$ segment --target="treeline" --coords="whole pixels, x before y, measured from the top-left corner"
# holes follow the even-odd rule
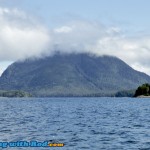
[[[144,84],[138,87],[135,93],[134,97],[136,97],[142,95],[146,96],[150,96],[150,84],[146,83],[147,84]]]
[[[23,91],[19,91],[15,90],[16,91],[6,91],[0,90],[0,97],[32,97],[32,95],[28,93]]]
[[[118,97],[133,97],[135,93],[135,90],[125,90],[123,91],[119,91],[113,96]]]

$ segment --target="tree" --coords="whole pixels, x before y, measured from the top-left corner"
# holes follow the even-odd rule
[[[134,97],[141,96],[139,95],[149,96],[150,94],[150,85],[147,83],[143,84],[143,85],[138,87],[135,93]]]

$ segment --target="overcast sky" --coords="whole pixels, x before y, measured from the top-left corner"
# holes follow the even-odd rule
[[[88,52],[99,56],[104,55],[112,55],[118,57],[137,70],[142,71],[150,75],[150,21],[149,16],[150,12],[149,8],[150,4],[149,0],[109,0],[73,0],[75,1],[67,0],[0,0],[0,75],[5,70],[8,65],[15,61],[31,57],[42,57],[54,54],[56,50],[65,53],[75,53]]]

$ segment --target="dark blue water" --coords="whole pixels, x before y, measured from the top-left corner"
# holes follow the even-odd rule
[[[74,150],[86,149],[91,150],[138,150],[150,150],[150,99],[116,98],[45,98],[47,99],[41,98],[37,99],[33,98],[29,99],[14,99],[0,98],[0,141],[6,142],[13,141],[29,141],[33,140],[40,141],[53,141],[66,144],[64,147],[54,148],[51,147],[47,148],[27,148],[30,149],[51,149]],[[18,149],[28,149],[26,148],[6,148],[11,150]]]

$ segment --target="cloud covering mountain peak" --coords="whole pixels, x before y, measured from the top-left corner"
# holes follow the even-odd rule
[[[106,26],[101,23],[94,21],[79,20],[69,21],[66,23],[53,28],[47,28],[40,22],[32,16],[18,9],[0,8],[0,61],[14,61],[31,57],[42,57],[47,55],[51,55],[58,51],[61,53],[91,53],[98,56],[103,55],[112,55],[120,58],[137,70],[143,71],[150,74],[149,64],[150,54],[150,35],[141,34],[137,36],[137,34],[130,36],[122,31],[122,29],[116,26]]]

